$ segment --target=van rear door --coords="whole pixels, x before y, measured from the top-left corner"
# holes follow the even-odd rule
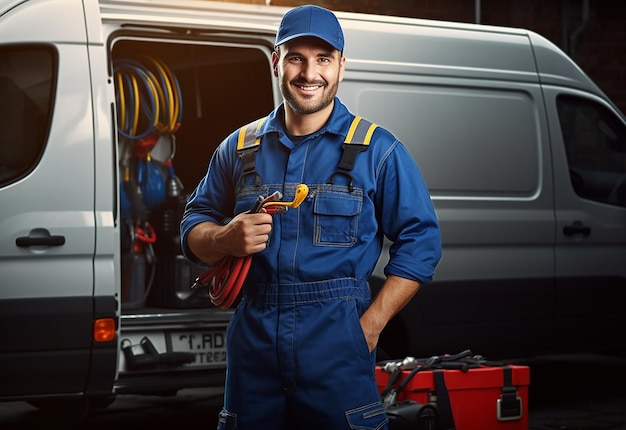
[[[80,395],[89,389],[90,362],[101,354],[93,351],[94,314],[101,311],[103,305],[94,301],[94,264],[96,245],[96,226],[102,222],[94,210],[95,200],[94,120],[85,9],[81,0],[41,1],[4,1],[0,2],[0,153],[0,324],[0,367],[3,377],[0,386],[0,398],[45,395]],[[106,299],[110,315],[115,316],[115,301],[112,295]],[[115,356],[115,342],[109,342],[109,355]],[[109,371],[110,386],[115,375]]]

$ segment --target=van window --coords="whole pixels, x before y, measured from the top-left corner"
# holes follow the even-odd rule
[[[53,84],[56,79],[56,57],[53,50],[46,46],[22,46],[0,47],[0,187],[9,184],[24,176],[34,168],[43,151],[51,112],[51,100],[53,96]]]
[[[557,104],[562,134],[567,155],[572,186],[575,192],[582,198],[620,206],[626,206],[626,129],[621,121],[605,107],[586,99],[568,95],[558,96]]]

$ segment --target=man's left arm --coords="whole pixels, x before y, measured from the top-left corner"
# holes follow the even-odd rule
[[[360,318],[362,328],[371,352],[377,345],[380,334],[390,319],[400,311],[413,297],[417,292],[421,284],[419,282],[396,276],[390,275],[380,291],[369,307]]]
[[[438,222],[430,197],[429,192],[417,165],[405,146],[397,141],[394,149],[386,159],[380,169],[379,186],[375,204],[381,209],[380,222],[385,235],[393,242],[389,251],[389,260],[384,270],[387,280],[369,307],[362,315],[360,320],[370,351],[374,350],[378,342],[380,334],[389,321],[414,297],[421,285],[431,282],[436,266],[441,256],[441,241]]]

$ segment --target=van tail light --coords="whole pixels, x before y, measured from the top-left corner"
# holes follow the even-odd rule
[[[99,342],[109,342],[115,340],[116,330],[115,318],[102,318],[94,321],[93,332],[93,337],[94,341]]]

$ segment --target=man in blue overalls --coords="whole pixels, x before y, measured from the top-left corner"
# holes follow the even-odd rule
[[[278,30],[272,62],[284,100],[253,132],[261,140],[252,157],[244,161],[237,150],[239,130],[226,138],[214,153],[207,174],[190,197],[181,226],[184,252],[189,259],[213,264],[226,256],[253,256],[251,268],[243,288],[243,296],[227,329],[228,364],[224,403],[217,429],[259,430],[384,429],[388,425],[375,381],[375,350],[380,333],[389,320],[414,296],[421,284],[430,282],[441,254],[438,224],[427,189],[416,165],[406,148],[389,131],[363,120],[365,131],[336,96],[338,85],[344,76],[343,30],[333,13],[317,6],[301,6],[286,13]],[[293,200],[297,184],[308,184],[309,194],[299,207],[280,215],[248,212],[256,198],[280,191],[286,201]],[[368,280],[379,257],[385,235],[393,242],[385,272],[388,281],[372,301]],[[347,156],[344,143],[360,134],[358,150]]]

